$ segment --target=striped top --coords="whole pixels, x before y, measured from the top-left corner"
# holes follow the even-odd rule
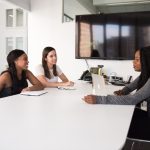
[[[101,96],[96,96],[96,103],[99,104],[111,104],[128,105],[135,105],[143,101],[143,100],[147,100],[147,102],[150,97],[150,79],[148,79],[148,80],[142,88],[141,88],[133,94],[130,94],[133,91],[137,89],[137,88],[139,77],[137,77],[133,82],[125,86],[122,90],[125,95],[120,96],[113,95]],[[127,95],[125,94],[127,94],[129,95]]]

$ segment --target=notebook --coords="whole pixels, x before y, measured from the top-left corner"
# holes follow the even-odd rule
[[[104,77],[100,75],[96,74],[92,74],[92,83],[93,85],[92,90],[92,94],[96,95],[100,95],[103,96],[107,95],[107,93],[105,83]]]
[[[40,91],[27,91],[19,93],[22,95],[29,96],[40,96],[49,92],[42,90]]]
[[[75,90],[77,89],[73,86],[59,86],[58,89],[63,90]]]

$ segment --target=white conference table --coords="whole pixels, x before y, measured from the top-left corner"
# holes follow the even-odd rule
[[[82,99],[84,95],[91,94],[92,89],[90,84],[83,82],[79,82],[75,84],[76,90],[61,90],[54,88],[45,89],[49,93],[39,96],[29,96],[17,95],[4,98],[0,98],[0,150],[117,150],[121,149],[125,142],[128,131],[134,110],[134,106],[110,105],[93,105],[85,103]],[[114,86],[109,86],[109,91],[114,90]],[[115,87],[116,89],[121,88],[119,87]]]

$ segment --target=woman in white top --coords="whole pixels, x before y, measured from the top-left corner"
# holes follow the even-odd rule
[[[74,84],[73,82],[68,80],[68,79],[61,70],[57,64],[56,66],[57,61],[57,57],[56,50],[52,47],[45,47],[42,54],[42,65],[39,65],[36,69],[37,78],[38,78],[45,87],[50,87],[67,86],[73,86]],[[58,77],[63,81],[59,82],[58,81]]]

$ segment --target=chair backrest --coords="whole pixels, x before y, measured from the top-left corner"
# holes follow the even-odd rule
[[[123,148],[120,150],[149,150],[150,148],[150,141],[146,140],[137,139],[131,138],[127,138]]]

